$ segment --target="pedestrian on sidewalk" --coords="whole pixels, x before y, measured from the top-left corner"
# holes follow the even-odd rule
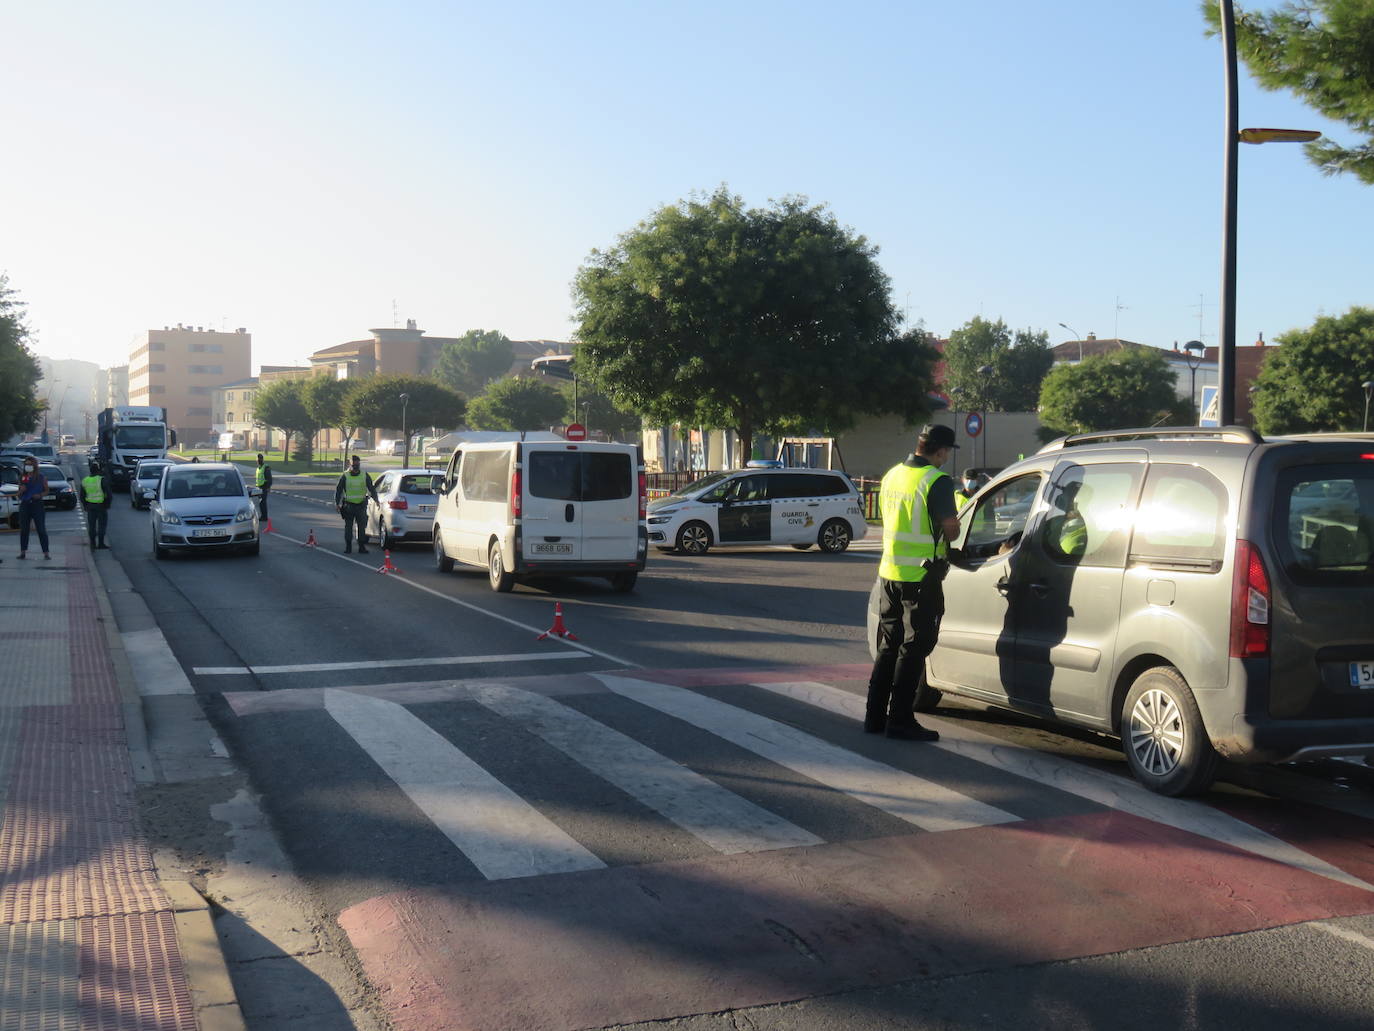
[[[256,484],[261,492],[258,500],[260,520],[268,520],[268,497],[272,484],[272,471],[265,463],[265,457],[263,453],[257,453]]]
[[[369,497],[379,504],[373,481],[369,474],[361,470],[359,457],[355,454],[351,456],[349,467],[336,482],[335,505],[344,521],[344,553],[351,554],[355,525],[359,554],[367,554],[367,501]]]
[[[82,479],[80,485],[86,518],[87,528],[90,546],[93,550],[108,548],[105,538],[108,521],[108,511],[112,502],[113,489],[108,476],[104,475],[99,461],[94,460],[89,463],[89,475]],[[130,489],[138,489],[136,485]]]
[[[50,559],[49,540],[46,528],[44,498],[49,491],[48,481],[40,473],[37,458],[31,457],[24,460],[19,496],[20,510],[20,548],[19,559],[25,559],[29,542],[31,525],[35,528],[45,561]]]
[[[868,686],[864,731],[905,740],[938,741],[938,732],[920,726],[914,716],[915,693],[925,670],[925,661],[935,646],[944,609],[942,582],[948,567],[948,542],[956,538],[959,530],[952,478],[940,469],[957,447],[953,429],[934,423],[921,429],[914,452],[887,472],[881,482],[879,501],[883,530],[883,548],[879,571],[881,593],[877,655]]]

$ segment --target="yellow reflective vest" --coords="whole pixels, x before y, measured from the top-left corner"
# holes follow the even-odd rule
[[[345,483],[344,490],[344,501],[351,504],[360,504],[367,498],[367,474],[361,470],[357,475],[347,471],[343,474]]]
[[[899,464],[888,471],[880,483],[879,506],[883,523],[883,550],[878,575],[888,580],[919,583],[926,575],[925,561],[947,556],[947,542],[937,541],[927,502],[929,490],[939,477],[948,475],[933,465],[918,467]]]
[[[105,501],[101,475],[89,475],[81,481],[87,504],[101,504]]]
[[[263,488],[266,484],[266,465],[258,465],[256,472],[256,485]]]

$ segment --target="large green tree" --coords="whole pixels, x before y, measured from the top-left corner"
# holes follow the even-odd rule
[[[944,388],[949,394],[959,389],[958,399],[964,408],[983,407],[993,411],[1031,411],[1038,405],[1042,381],[1054,363],[1048,333],[1026,329],[1012,332],[1000,318],[995,323],[976,317],[951,333],[943,355],[946,365]],[[992,373],[986,376],[977,370],[991,365]]]
[[[345,401],[359,380],[339,379],[329,375],[317,375],[304,382],[303,399],[307,410],[318,426],[336,428],[344,439],[343,451],[346,457],[352,439],[361,427],[345,419]]]
[[[723,187],[707,197],[697,197],[658,209],[606,251],[593,251],[575,278],[574,293],[579,329],[578,361],[618,406],[659,422],[735,429],[749,458],[755,432],[777,432],[799,421],[832,433],[851,426],[862,413],[895,412],[913,421],[927,413],[933,351],[924,347],[905,347],[898,341],[888,279],[876,261],[876,248],[803,198],[786,198],[765,209],[750,208]]]
[[[470,397],[482,392],[491,382],[508,375],[514,358],[512,342],[502,332],[474,329],[467,332],[457,340],[444,344],[440,351],[435,369],[435,375],[442,383]]]
[[[1343,315],[1318,318],[1311,328],[1284,333],[1275,338],[1278,344],[1259,372],[1252,407],[1256,429],[1263,433],[1358,430],[1362,428],[1365,398],[1361,383],[1374,380],[1374,309],[1356,306]]]
[[[1189,401],[1178,397],[1175,389],[1176,373],[1169,365],[1162,350],[1150,347],[1137,347],[1089,357],[1080,363],[1056,365],[1044,378],[1039,403],[1042,436],[1049,438],[1071,433],[1187,422],[1190,417]]]
[[[37,395],[37,385],[42,376],[41,367],[26,345],[28,331],[23,320],[23,303],[18,301],[4,274],[0,272],[0,442],[11,436],[32,430],[42,410],[42,404]]]
[[[1346,124],[1360,140],[1348,147],[1326,138],[1305,145],[1307,157],[1327,175],[1350,173],[1369,185],[1374,183],[1374,5],[1367,0],[1302,0],[1285,3],[1270,11],[1236,9],[1236,37],[1238,53],[1260,85],[1269,90],[1288,90],[1325,117]],[[1217,0],[1205,0],[1203,7],[1213,33],[1221,26]]]
[[[282,379],[267,383],[257,391],[254,400],[254,417],[258,422],[282,432],[284,439],[284,453],[289,455],[291,438],[295,435],[312,436],[321,425],[312,414],[305,400],[307,382],[299,379]]]
[[[352,426],[412,431],[421,427],[452,429],[462,424],[467,404],[461,394],[433,380],[400,375],[384,375],[358,381],[345,398],[342,410],[343,421]],[[409,399],[403,403],[400,397],[404,393]]]
[[[469,425],[477,430],[546,430],[551,426],[562,424],[568,418],[569,395],[550,383],[530,377],[507,377],[492,384],[469,404],[467,416]]]

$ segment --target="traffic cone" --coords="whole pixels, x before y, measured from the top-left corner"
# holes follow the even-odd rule
[[[266,526],[262,531],[263,533],[267,533],[269,534],[274,532],[271,521],[269,516]]]
[[[307,539],[301,544],[302,547],[313,548],[317,548],[317,543],[313,531],[313,527],[309,531]]]
[[[396,573],[402,572],[396,567],[392,563],[389,550],[384,550],[384,564],[378,567],[376,571],[383,574]]]
[[[542,640],[551,636],[574,640],[579,639],[564,625],[561,602],[555,602],[553,624],[550,629],[539,635],[535,640]]]

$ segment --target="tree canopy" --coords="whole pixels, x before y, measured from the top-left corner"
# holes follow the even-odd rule
[[[1044,378],[1039,401],[1039,413],[1043,427],[1042,436],[1049,438],[1071,433],[1185,422],[1191,419],[1189,401],[1178,397],[1175,389],[1176,373],[1169,365],[1162,350],[1151,347],[1137,347],[1085,358],[1081,363],[1056,365]]]
[[[15,299],[15,293],[9,286],[7,277],[0,272],[0,440],[32,430],[43,407],[37,396],[37,385],[41,377],[41,368],[36,358],[27,348],[28,332],[22,317],[23,303]]]
[[[451,429],[462,424],[466,407],[463,397],[455,391],[433,380],[401,375],[383,375],[357,381],[344,400],[341,414],[345,423],[357,427],[379,428],[411,431],[420,427]],[[403,393],[409,396],[404,405],[400,398]]]
[[[317,375],[303,382],[302,394],[305,407],[317,426],[336,428],[344,439],[344,453],[348,451],[351,440],[360,427],[347,421],[344,416],[345,401],[357,381],[341,379],[328,375]]]
[[[1290,331],[1275,338],[1280,345],[1268,358],[1257,377],[1252,406],[1256,429],[1262,433],[1361,430],[1366,396],[1360,384],[1374,379],[1374,309],[1356,306],[1343,315],[1320,317],[1311,328]]]
[[[512,343],[502,332],[472,329],[455,341],[444,344],[440,350],[434,374],[445,385],[470,397],[480,393],[492,382],[509,374],[514,355]]]
[[[947,392],[960,391],[955,397],[963,408],[986,408],[993,411],[1032,411],[1038,406],[1041,384],[1053,364],[1048,334],[1027,329],[1012,332],[1000,318],[995,323],[976,317],[951,333],[944,352],[946,367],[944,383]],[[991,365],[993,373],[985,378],[977,369]]]
[[[292,435],[312,436],[321,425],[311,413],[305,399],[307,382],[299,379],[281,379],[266,384],[257,391],[254,400],[254,418],[266,426],[280,430],[284,437],[284,451],[289,453]]]
[[[1351,173],[1367,184],[1374,184],[1374,57],[1374,6],[1367,0],[1305,0],[1285,3],[1270,12],[1235,10],[1237,52],[1261,86],[1270,90],[1288,90],[1325,117],[1345,123],[1361,140],[1348,147],[1326,138],[1304,145],[1309,159],[1328,175]],[[1205,0],[1204,11],[1214,33],[1221,26],[1217,0]]]
[[[825,209],[793,196],[752,210],[723,187],[711,194],[660,208],[605,251],[594,250],[575,278],[574,293],[579,329],[578,361],[618,406],[659,422],[735,429],[748,459],[755,432],[778,432],[798,423],[831,433],[851,426],[862,413],[894,412],[914,421],[927,413],[934,353],[922,335],[899,339],[888,279],[876,262],[876,248],[838,223]]]
[[[569,395],[549,383],[530,377],[507,377],[490,385],[485,392],[470,403],[467,414],[468,424],[477,430],[545,430],[550,426],[562,424],[567,418],[569,407]]]

